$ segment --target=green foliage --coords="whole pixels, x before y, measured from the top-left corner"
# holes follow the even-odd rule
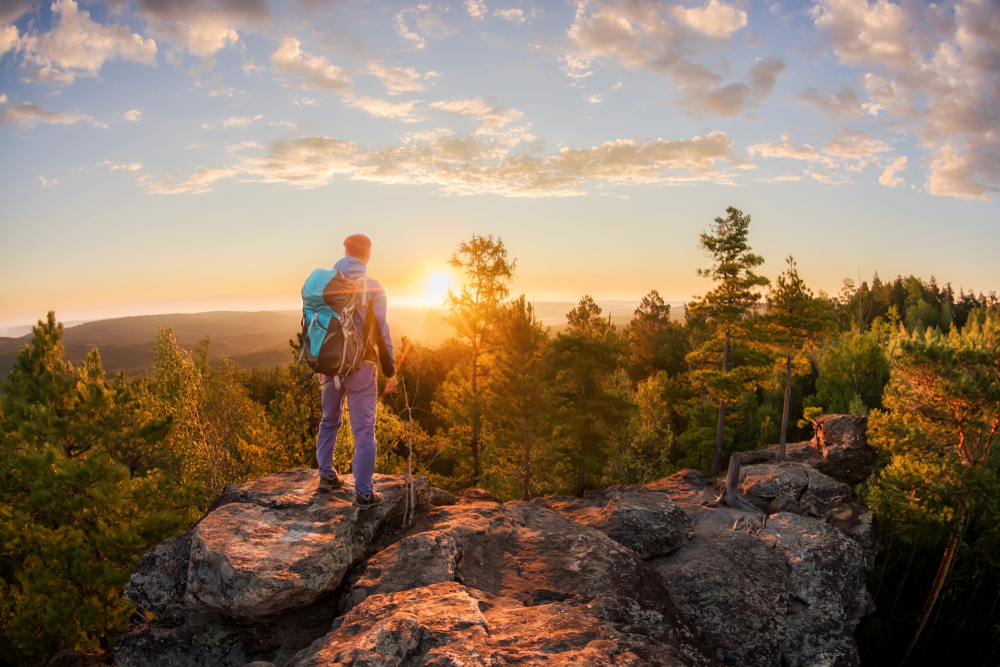
[[[686,369],[685,356],[687,352],[685,336],[682,328],[670,320],[670,306],[664,302],[656,290],[651,290],[642,300],[624,331],[624,337],[629,345],[630,355],[628,368],[631,378],[637,382],[648,378],[659,371],[666,371],[673,374],[683,373]]]
[[[544,446],[549,432],[549,414],[551,410],[551,397],[543,373],[549,342],[548,331],[535,316],[533,308],[522,295],[511,303],[498,323],[498,333],[504,344],[498,347],[490,380],[490,401],[489,412],[493,426],[491,447],[487,450],[491,461],[484,466],[484,486],[503,499],[519,498],[525,500],[551,486],[548,473],[549,466],[543,465],[549,453]],[[515,490],[519,478],[521,487]]]
[[[502,316],[517,260],[509,259],[502,240],[473,234],[469,241],[460,243],[449,264],[465,272],[466,281],[458,295],[449,290],[445,300],[448,311],[446,321],[469,346],[469,390],[467,395],[454,391],[449,394],[457,399],[456,403],[442,404],[436,414],[451,417],[448,436],[454,443],[466,438],[469,450],[470,481],[475,485],[480,482],[480,466],[479,455],[483,423],[483,398],[480,377],[488,373],[488,356],[498,342],[495,333],[497,323]]]
[[[633,406],[618,383],[617,372],[623,369],[625,358],[624,342],[610,323],[601,316],[601,308],[588,296],[583,296],[578,306],[568,313],[568,329],[553,340],[549,363],[551,387],[555,410],[552,416],[554,444],[565,457],[565,463],[561,470],[566,491],[575,487],[576,469],[582,469],[591,480],[599,476],[616,441],[620,425],[627,422]]]
[[[720,323],[723,330],[729,330],[733,324],[739,322],[751,311],[761,298],[759,289],[769,284],[768,278],[755,274],[754,269],[765,263],[762,257],[753,253],[748,243],[750,216],[733,207],[727,207],[727,218],[716,217],[710,232],[701,232],[700,244],[713,260],[712,267],[698,271],[699,275],[711,279],[717,286],[701,297],[694,297],[694,301],[689,307],[692,315],[707,317]]]
[[[156,543],[188,526],[200,512],[197,486],[176,483],[142,458],[143,446],[161,435],[165,423],[150,418],[139,392],[127,388],[121,376],[112,384],[107,382],[95,350],[78,370],[63,360],[62,327],[50,312],[46,321],[38,323],[32,343],[19,354],[16,369],[5,381],[0,402],[3,407],[0,474],[0,626],[4,629],[0,647],[6,664],[42,664],[59,648],[108,648],[116,633],[122,630],[132,608],[121,596],[121,588],[143,552]],[[140,455],[129,452],[129,441],[139,445]]]
[[[992,613],[1000,592],[1000,571],[994,558],[1000,538],[996,527],[1000,516],[1000,465],[992,449],[1000,428],[1000,312],[972,313],[962,331],[952,328],[949,334],[917,328],[900,336],[884,401],[886,410],[873,410],[869,422],[869,439],[881,455],[879,475],[861,487],[862,498],[875,511],[884,530],[881,570],[873,574],[873,589],[886,592],[876,600],[880,612],[861,629],[866,646],[876,660],[902,653],[917,624],[918,611],[939,605],[934,620],[923,633],[924,648],[915,663],[937,664],[952,652],[938,650],[942,639],[979,663],[987,657],[981,648],[1000,639],[1000,627]],[[949,536],[958,539],[958,554],[955,562],[941,556]],[[938,577],[943,587],[940,596],[933,592],[932,584]]]

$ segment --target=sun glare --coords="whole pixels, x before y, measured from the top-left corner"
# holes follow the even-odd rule
[[[433,302],[438,305],[446,295],[449,289],[454,287],[450,278],[446,273],[440,272],[434,272],[424,281],[424,292],[428,300]]]

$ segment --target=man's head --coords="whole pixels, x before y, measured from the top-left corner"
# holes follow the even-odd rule
[[[345,255],[355,257],[362,260],[366,265],[370,259],[372,243],[368,237],[362,234],[354,234],[347,237],[344,241]]]

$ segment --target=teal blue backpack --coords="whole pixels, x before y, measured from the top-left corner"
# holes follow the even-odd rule
[[[361,368],[364,360],[365,340],[354,324],[353,315],[360,308],[362,313],[367,310],[367,295],[365,287],[366,280],[348,278],[343,273],[329,269],[315,269],[302,287],[303,311],[300,361],[303,357],[313,371],[333,378],[335,385],[339,388],[343,378]]]

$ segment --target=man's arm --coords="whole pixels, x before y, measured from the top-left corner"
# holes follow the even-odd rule
[[[393,378],[396,372],[390,331],[386,320],[387,300],[384,289],[380,283],[370,302],[370,311],[376,320],[373,327],[374,339],[378,347],[380,365],[383,373],[388,378]]]

